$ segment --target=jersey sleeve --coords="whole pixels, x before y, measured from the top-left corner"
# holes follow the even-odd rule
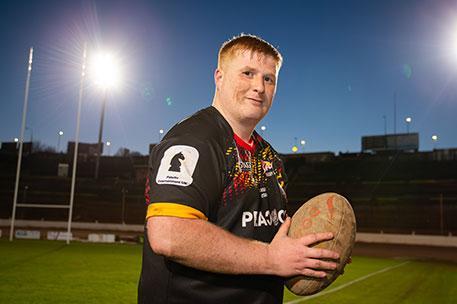
[[[153,149],[150,158],[149,167],[149,203],[146,218],[153,216],[170,216],[184,218],[209,220],[211,211],[219,201],[223,191],[224,175],[224,155],[216,143],[210,140],[204,141],[189,136],[187,137],[172,137],[163,141]]]

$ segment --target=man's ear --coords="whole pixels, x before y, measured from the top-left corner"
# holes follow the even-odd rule
[[[220,90],[222,84],[223,78],[223,71],[219,68],[217,68],[214,73],[214,77],[216,89],[219,90]]]

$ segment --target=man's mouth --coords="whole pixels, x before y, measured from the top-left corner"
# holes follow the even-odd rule
[[[263,101],[263,100],[255,98],[249,97],[245,97],[250,100],[258,103],[262,103]]]

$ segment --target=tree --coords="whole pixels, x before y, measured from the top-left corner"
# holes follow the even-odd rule
[[[53,153],[57,153],[55,147],[50,146],[43,143],[39,141],[34,141],[32,144],[32,153],[41,152]]]

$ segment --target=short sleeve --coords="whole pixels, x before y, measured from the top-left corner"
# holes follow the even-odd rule
[[[209,140],[205,141],[189,136],[167,138],[155,147],[151,153],[150,159],[149,182],[150,190],[149,195],[150,201],[146,217],[157,216],[171,216],[183,218],[198,218],[206,220],[211,217],[211,211],[219,201],[223,191],[225,159],[222,150],[215,141]]]

